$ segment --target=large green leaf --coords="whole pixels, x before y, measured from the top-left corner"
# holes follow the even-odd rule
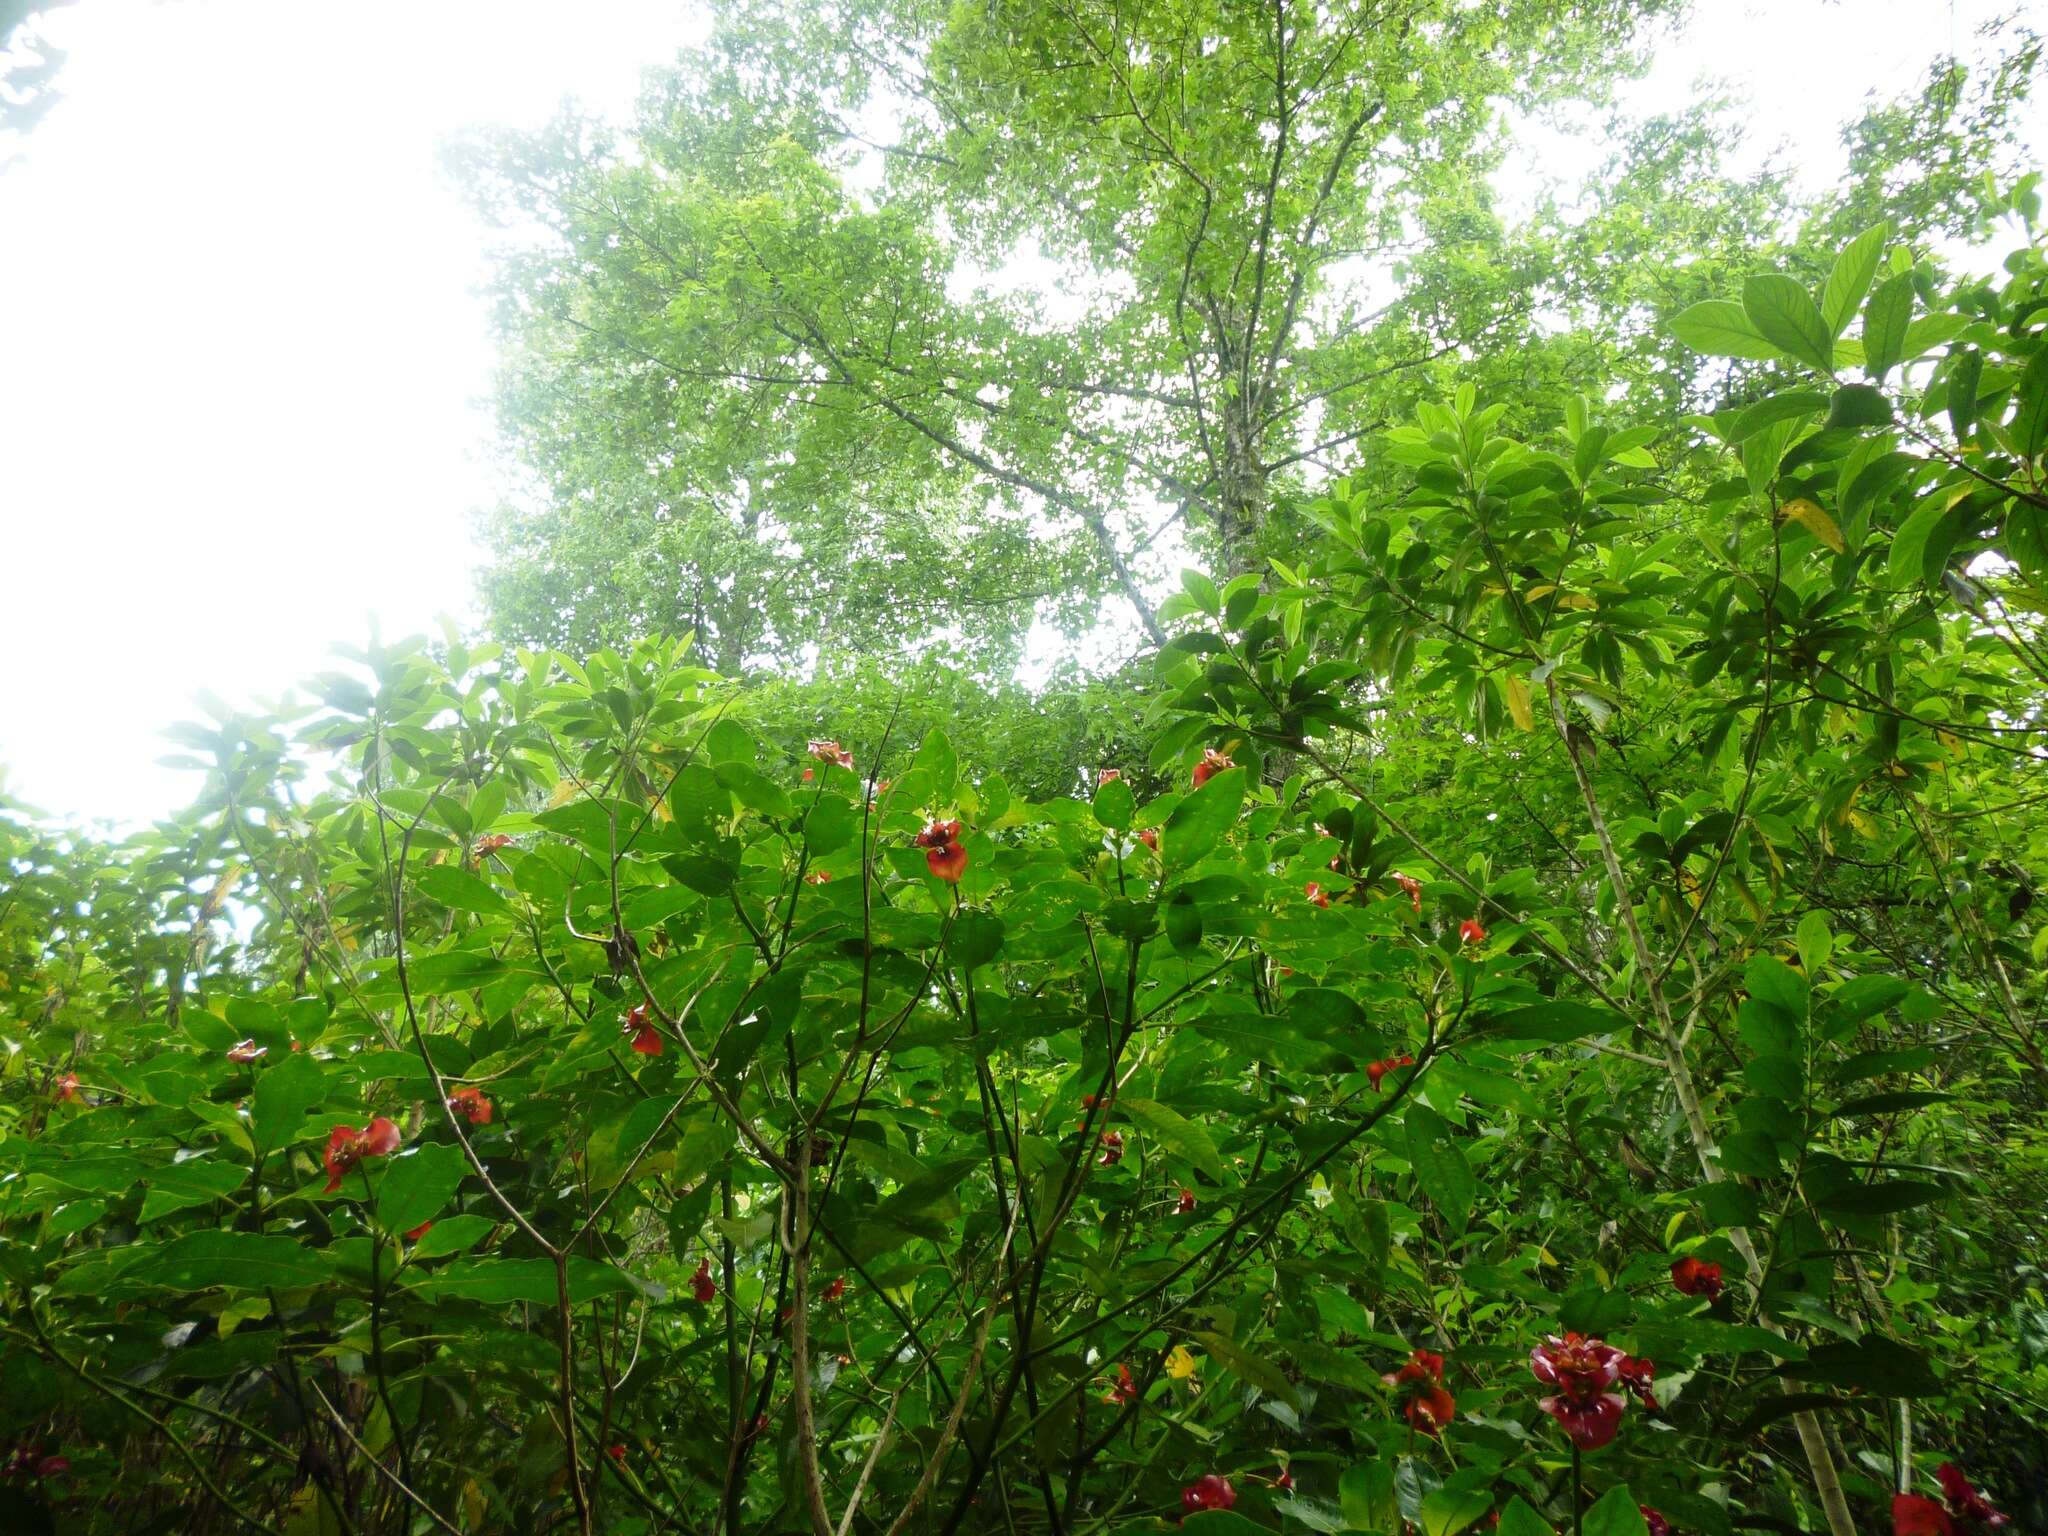
[[[251,1119],[252,1134],[259,1152],[268,1152],[296,1140],[303,1131],[307,1112],[322,1101],[326,1092],[325,1071],[320,1061],[309,1052],[290,1053],[261,1072],[254,1092]]]
[[[1224,1173],[1222,1161],[1206,1129],[1167,1106],[1148,1099],[1124,1097],[1117,1100],[1117,1109],[1153,1136],[1169,1155],[1193,1166],[1219,1185],[1223,1182]]]
[[[1667,322],[1669,331],[1681,343],[1706,354],[1760,361],[1778,361],[1783,354],[1751,322],[1740,304],[1727,300],[1704,300],[1690,306]]]
[[[1201,787],[1192,790],[1179,801],[1160,831],[1160,852],[1170,871],[1184,870],[1212,852],[1236,821],[1246,786],[1245,770],[1235,766],[1212,775]]]
[[[1752,328],[1774,346],[1824,373],[1832,374],[1834,334],[1802,283],[1784,274],[1752,274],[1744,284],[1742,308]]]
[[[1436,1111],[1419,1102],[1411,1102],[1406,1109],[1406,1150],[1420,1188],[1433,1201],[1453,1231],[1461,1233],[1469,1220],[1477,1194],[1477,1185],[1469,1163],[1449,1124]]]

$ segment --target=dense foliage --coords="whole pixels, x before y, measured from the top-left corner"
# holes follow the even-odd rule
[[[1768,272],[1673,319],[1677,340],[1729,363],[1729,408],[1680,421],[1613,422],[1584,401],[1525,438],[1466,389],[1374,441],[1388,471],[1303,502],[1317,545],[1221,584],[1193,571],[1154,621],[1168,638],[1135,721],[1057,767],[1041,742],[978,740],[1047,767],[1029,793],[881,700],[820,722],[656,639],[590,655],[414,643],[362,652],[298,715],[183,728],[208,789],[193,811],[114,847],[0,819],[10,877],[0,901],[0,1372],[0,1516],[22,1531],[1055,1531],[1501,1531],[1969,1530],[2048,1517],[2042,1009],[2042,582],[2048,578],[2048,264],[2028,245],[1999,280],[1950,285],[1876,226],[1806,283]]]

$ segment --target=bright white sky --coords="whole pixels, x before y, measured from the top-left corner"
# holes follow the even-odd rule
[[[486,236],[440,171],[446,138],[477,123],[539,126],[566,94],[615,116],[629,110],[641,73],[696,33],[689,5],[668,0],[425,0],[379,13],[267,0],[84,0],[46,22],[67,57],[59,102],[0,182],[0,757],[12,793],[54,813],[132,821],[167,813],[193,793],[195,777],[157,766],[163,726],[195,714],[190,697],[203,687],[239,703],[274,697],[327,664],[332,642],[360,643],[374,614],[388,637],[472,617],[470,513],[497,495],[482,398],[493,362],[481,298]],[[1699,0],[1697,18],[1630,100],[1646,111],[1679,99],[1700,75],[1721,77],[1752,102],[1756,152],[1782,144],[1816,188],[1841,166],[1836,130],[1865,92],[1909,89],[1938,50],[1970,51],[1970,31],[1996,0]],[[1601,154],[1597,142],[1556,138],[1532,149],[1543,175],[1576,175]]]

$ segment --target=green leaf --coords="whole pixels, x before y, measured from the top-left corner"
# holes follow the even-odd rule
[[[1873,380],[1880,380],[1903,356],[1908,328],[1912,320],[1913,294],[1910,273],[1899,273],[1882,282],[1871,296],[1865,310],[1863,337],[1866,371]]]
[[[497,1223],[483,1216],[463,1214],[435,1220],[430,1230],[406,1250],[413,1259],[421,1260],[446,1256],[467,1250],[494,1230]]]
[[[2015,411],[2009,429],[2014,448],[2024,456],[2031,458],[2039,455],[2048,439],[2048,344],[2034,352],[2014,390]]]
[[[1824,373],[1832,374],[1834,334],[1802,284],[1784,274],[1754,274],[1745,281],[1742,308],[1754,330],[1783,352],[1809,364]]]
[[[425,1143],[391,1157],[377,1178],[377,1218],[387,1232],[401,1235],[440,1214],[457,1189],[469,1167],[458,1147],[444,1143]]]
[[[1214,1332],[1196,1331],[1191,1337],[1224,1366],[1244,1381],[1289,1404],[1299,1406],[1300,1400],[1296,1388],[1278,1368],[1260,1356],[1239,1346],[1226,1336]]]
[[[511,1259],[477,1258],[460,1260],[436,1270],[424,1272],[406,1282],[406,1291],[425,1300],[460,1299],[496,1304],[521,1302],[552,1306],[558,1299],[557,1277],[553,1262],[544,1258]],[[567,1261],[571,1300],[579,1304],[606,1296],[639,1294],[641,1287],[623,1272],[610,1265],[579,1257]]]
[[[121,1283],[140,1282],[145,1288],[183,1292],[223,1289],[258,1291],[270,1288],[283,1290],[324,1284],[332,1279],[332,1270],[322,1254],[287,1236],[211,1229],[185,1235],[152,1252],[142,1248],[121,1276]]]
[[[1629,1022],[1624,1016],[1606,1007],[1570,1001],[1554,1001],[1485,1016],[1474,1026],[1489,1036],[1502,1039],[1565,1043],[1594,1035],[1612,1033],[1626,1029]]]
[[[1785,963],[1770,955],[1760,954],[1750,958],[1744,973],[1745,986],[1751,996],[1780,1010],[1795,1022],[1805,1020],[1808,1010],[1808,984]]]
[[[1833,946],[1833,938],[1827,915],[1823,910],[1816,909],[1806,913],[1797,926],[1795,942],[1804,969],[1808,977],[1816,976],[1831,956]]]
[[[1411,1102],[1406,1111],[1406,1150],[1420,1187],[1432,1199],[1454,1232],[1462,1232],[1470,1217],[1478,1189],[1468,1161],[1446,1120],[1421,1102]]]
[[[1190,568],[1182,571],[1181,580],[1184,591],[1201,612],[1213,618],[1221,615],[1221,597],[1213,581],[1204,573]]]
[[[1897,1341],[1873,1334],[1854,1341],[1831,1341],[1811,1347],[1805,1360],[1783,1363],[1779,1371],[1788,1378],[1817,1381],[1839,1388],[1865,1391],[1886,1397],[1916,1398],[1936,1395],[1943,1388],[1925,1353]]]
[[[1582,1523],[1583,1536],[1648,1536],[1648,1528],[1637,1501],[1625,1483],[1611,1488],[1585,1510]]]
[[[1967,497],[1950,498],[1939,493],[1920,497],[1913,511],[1894,534],[1887,560],[1887,574],[1896,581],[1931,586],[1945,566],[1969,503]]]
[[[1825,425],[1828,429],[1863,429],[1888,427],[1893,423],[1894,415],[1890,402],[1882,391],[1873,385],[1852,383],[1841,387],[1834,393]]]
[[[1732,357],[1758,361],[1777,361],[1783,355],[1750,321],[1741,305],[1729,300],[1706,300],[1694,304],[1669,320],[1667,328],[1671,335],[1683,344],[1708,355]]]
[[[1503,1510],[1495,1536],[1556,1536],[1554,1529],[1519,1495],[1512,1495]]]
[[[1218,1185],[1225,1179],[1222,1161],[1206,1130],[1169,1107],[1148,1099],[1124,1097],[1116,1101],[1117,1110],[1148,1131],[1170,1155],[1196,1168]]]
[[[1949,367],[1947,409],[1953,431],[1959,439],[1963,438],[1976,423],[1978,411],[1978,395],[1983,363],[1982,354],[1973,347],[1957,354]]]
[[[306,1113],[324,1099],[326,1088],[322,1065],[311,1053],[291,1053],[259,1074],[254,1094],[251,1123],[253,1138],[260,1155],[296,1140],[303,1130]]]
[[[480,878],[454,865],[427,866],[420,872],[415,882],[422,892],[439,903],[462,911],[495,915],[509,914],[513,909],[500,893]]]
[[[1353,1530],[1365,1532],[1384,1532],[1393,1529],[1401,1518],[1396,1496],[1394,1468],[1390,1460],[1380,1459],[1346,1468],[1340,1479],[1341,1507],[1346,1520]]]
[[[1478,1489],[1458,1490],[1441,1486],[1424,1496],[1421,1507],[1421,1523],[1424,1536],[1456,1536],[1490,1513],[1493,1499],[1489,1492]]]
[[[911,764],[911,773],[926,773],[931,776],[933,800],[941,805],[950,802],[955,792],[958,768],[957,755],[944,732],[934,727],[927,734]]]
[[[1731,446],[1739,446],[1764,429],[1782,422],[1809,418],[1828,408],[1830,397],[1822,392],[1811,390],[1786,390],[1771,395],[1741,410],[1726,439]]]
[[[1130,826],[1135,814],[1135,798],[1128,784],[1119,778],[1099,786],[1094,794],[1093,807],[1096,821],[1105,828],[1121,832]]]
[[[1824,285],[1821,308],[1823,318],[1833,336],[1840,336],[1861,305],[1874,278],[1882,252],[1891,235],[1889,221],[1880,221],[1857,236],[1839,254]]]
[[[1898,1179],[1868,1184],[1848,1184],[1815,1202],[1817,1208],[1829,1215],[1855,1217],[1889,1215],[1950,1198],[1952,1192],[1938,1183]]]
[[[1002,918],[990,912],[962,911],[953,920],[947,939],[947,953],[964,972],[989,963],[1002,951],[1005,938],[1005,925]]]
[[[1170,871],[1184,870],[1212,851],[1236,821],[1246,786],[1246,771],[1239,766],[1213,774],[1203,785],[1183,796],[1160,831],[1160,854]]]

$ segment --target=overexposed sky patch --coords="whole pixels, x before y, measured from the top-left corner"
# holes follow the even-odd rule
[[[628,111],[642,74],[700,32],[692,6],[672,0],[441,0],[344,10],[269,0],[83,0],[45,22],[67,57],[59,102],[0,182],[0,570],[0,759],[10,791],[52,812],[132,821],[166,813],[190,796],[193,776],[157,766],[163,726],[191,715],[201,687],[239,703],[277,696],[327,663],[332,642],[361,643],[373,614],[389,636],[473,619],[471,513],[498,494],[482,398],[493,363],[481,298],[487,237],[441,172],[440,147],[450,136],[481,123],[540,126],[566,94],[615,117]],[[1701,0],[1694,20],[1627,100],[1638,111],[1684,98],[1700,75],[1720,76],[1752,102],[1752,152],[1784,146],[1810,187],[1823,187],[1843,162],[1836,133],[1868,89],[1891,95],[1914,86],[1937,51],[1970,52],[1971,31],[1999,6],[1978,0]],[[1605,151],[1596,138],[1535,134],[1507,176],[1518,184],[1583,176]]]

